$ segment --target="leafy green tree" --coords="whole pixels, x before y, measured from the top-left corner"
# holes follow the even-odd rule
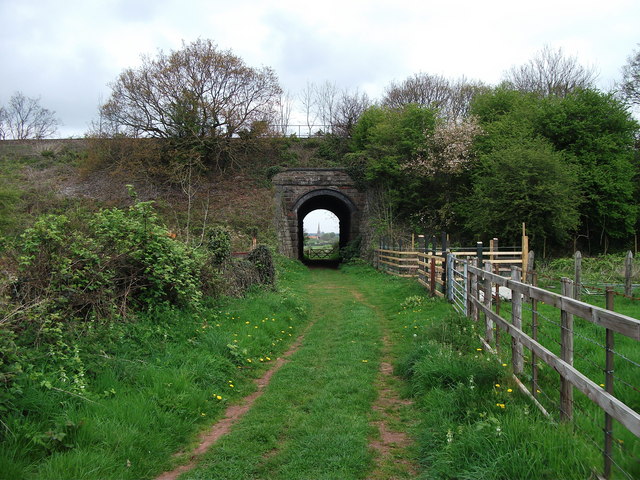
[[[474,174],[472,192],[463,205],[467,227],[472,231],[498,236],[508,242],[519,242],[523,221],[527,226],[527,231],[535,248],[547,240],[561,245],[578,226],[580,196],[574,169],[568,166],[563,154],[556,152],[545,140],[531,140],[526,142],[509,143],[484,156]]]
[[[557,150],[569,154],[570,162],[576,166],[584,201],[581,207],[582,219],[582,233],[592,241],[597,241],[606,250],[609,239],[620,239],[632,235],[638,218],[640,203],[636,195],[638,165],[634,155],[635,136],[638,131],[638,126],[622,103],[611,95],[592,90],[578,90],[561,99],[550,97],[542,101],[535,120],[535,132],[549,140]]]
[[[476,141],[476,146],[481,155],[486,156],[500,151],[510,144],[519,143],[526,144],[544,139],[558,152],[563,153],[564,161],[568,167],[572,167],[578,180],[581,203],[578,208],[582,216],[576,236],[588,240],[587,249],[606,250],[610,238],[623,239],[631,235],[638,220],[637,179],[638,165],[634,158],[634,137],[638,127],[622,104],[611,95],[597,91],[576,89],[562,97],[553,95],[544,97],[501,87],[477,97],[474,101],[471,111],[480,121],[484,134]],[[549,239],[560,237],[548,235]]]
[[[346,161],[368,184],[369,188],[377,188],[384,193],[384,201],[402,218],[408,218],[424,198],[420,187],[422,180],[413,175],[409,175],[407,169],[411,161],[417,157],[424,148],[426,139],[425,134],[433,131],[436,123],[436,111],[412,103],[399,108],[393,108],[373,106],[363,113],[353,130],[351,152],[346,155]]]

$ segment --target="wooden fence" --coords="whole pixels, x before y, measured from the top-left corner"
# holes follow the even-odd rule
[[[416,277],[419,283],[429,290],[432,295],[443,297],[447,296],[447,256],[451,255],[461,259],[475,257],[481,259],[485,257],[491,261],[497,274],[509,272],[511,266],[516,265],[523,267],[526,271],[528,252],[527,248],[528,242],[527,237],[523,235],[523,241],[522,248],[499,249],[498,239],[494,238],[490,242],[488,250],[482,242],[478,242],[474,247],[448,247],[447,236],[443,235],[440,245],[436,244],[435,236],[419,235],[412,235],[412,243],[400,243],[390,246],[386,241],[382,240],[378,249],[374,250],[373,264],[377,268],[395,276],[406,277]]]
[[[604,463],[603,473],[605,478],[611,477],[613,467],[617,465],[613,457],[613,420],[617,421],[636,437],[640,439],[640,413],[614,395],[614,357],[616,353],[614,342],[614,334],[622,335],[636,342],[640,342],[640,321],[605,308],[597,307],[573,298],[574,286],[571,280],[563,279],[562,294],[557,294],[521,281],[522,270],[512,266],[511,279],[492,273],[493,265],[487,261],[482,268],[478,268],[476,259],[467,261],[453,259],[454,269],[467,272],[466,278],[459,282],[464,290],[464,312],[476,321],[484,320],[484,331],[483,340],[486,346],[493,347],[498,345],[494,330],[505,332],[511,337],[511,361],[516,379],[524,374],[524,360],[528,360],[532,369],[530,376],[532,384],[529,391],[520,380],[519,384],[534,400],[540,391],[538,362],[543,361],[560,375],[559,404],[559,416],[561,421],[573,421],[574,412],[574,389],[580,391],[604,412],[602,448]],[[600,346],[604,349],[605,364],[600,366],[605,375],[605,383],[600,384],[575,367],[574,362],[574,338],[577,334],[574,328],[574,316],[602,328],[605,344]],[[539,303],[558,309],[560,320],[558,324],[560,341],[560,354],[556,355],[538,340]],[[494,310],[494,287],[508,289],[511,300],[511,319],[506,319]],[[531,324],[528,329],[532,335],[525,333],[523,325],[523,307],[531,304]],[[621,356],[636,368],[640,366],[637,362]],[[621,474],[632,478],[628,472],[620,468]],[[637,386],[628,385],[639,393]],[[606,303],[612,308],[612,299]],[[608,295],[613,298],[611,289]]]
[[[614,467],[625,478],[637,478],[616,463],[613,453],[621,448],[622,440],[614,438],[614,419],[637,439],[640,439],[640,414],[637,409],[640,400],[632,402],[636,410],[614,393],[614,381],[640,399],[640,386],[632,380],[628,382],[614,375],[614,360],[637,372],[640,367],[640,361],[629,358],[615,349],[614,335],[623,335],[626,342],[640,342],[640,321],[613,311],[613,289],[607,289],[607,308],[597,307],[579,300],[579,290],[570,279],[562,279],[562,293],[556,293],[537,287],[536,273],[527,267],[534,262],[528,256],[526,239],[521,250],[504,251],[497,248],[498,242],[494,240],[487,251],[481,243],[474,248],[417,250],[402,251],[382,247],[375,251],[374,265],[390,274],[406,277],[415,277],[431,294],[448,298],[456,310],[478,322],[484,322],[481,339],[487,350],[498,353],[505,343],[509,346],[514,379],[518,385],[546,415],[550,415],[541,402],[541,396],[546,394],[540,382],[540,361],[559,374],[560,383],[556,409],[559,420],[577,424],[574,414],[574,390],[583,393],[603,414],[602,424],[589,431],[602,430],[601,440],[591,440],[602,447],[604,478],[611,478]],[[604,384],[590,377],[574,363],[574,355],[583,357],[581,364],[595,361],[574,349],[574,337],[581,334],[579,329],[574,329],[574,321],[580,318],[602,330],[588,341],[601,349],[604,364],[597,367],[604,376]],[[549,321],[547,325],[557,329],[558,345],[550,345],[539,338],[540,321],[546,317],[540,310],[546,305],[560,321]],[[509,341],[499,338],[502,333],[508,335]],[[505,318],[504,313],[510,309],[510,315]],[[500,312],[501,301],[505,308]],[[531,368],[525,372],[525,364]]]

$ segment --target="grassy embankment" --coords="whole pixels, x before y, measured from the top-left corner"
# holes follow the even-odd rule
[[[269,389],[233,432],[211,450],[199,468],[187,474],[184,478],[301,478],[353,479],[370,477],[371,471],[389,473],[398,462],[418,463],[422,469],[417,478],[587,478],[599,460],[597,453],[574,435],[569,427],[558,426],[545,419],[509,382],[509,366],[498,362],[479,348],[473,324],[452,313],[450,306],[442,301],[426,299],[415,283],[388,277],[359,266],[344,268],[342,272],[313,272],[312,311],[316,322],[307,334],[303,347],[275,377]],[[409,429],[415,439],[414,447],[396,452],[396,457],[385,465],[378,465],[367,447],[366,437],[371,442],[377,434],[371,423],[377,416],[370,409],[376,395],[374,377],[382,352],[382,333],[387,337],[391,358],[395,358],[396,371],[407,379],[403,393],[414,400],[414,405],[402,408],[393,426],[398,429]],[[405,471],[395,472],[396,478],[416,478]]]
[[[119,324],[79,326],[75,340],[83,364],[87,387],[82,398],[59,389],[50,389],[35,379],[23,385],[17,410],[2,417],[0,451],[0,479],[129,479],[151,478],[180,460],[171,456],[194,441],[196,433],[221,416],[227,406],[255,389],[252,379],[264,372],[280,353],[284,351],[307,322],[306,307],[295,286],[305,281],[306,269],[291,263],[281,279],[279,291],[255,291],[247,299],[225,300],[196,311],[160,310],[139,316],[134,320]],[[47,345],[41,345],[41,355],[47,357]]]

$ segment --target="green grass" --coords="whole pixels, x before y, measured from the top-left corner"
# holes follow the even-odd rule
[[[252,379],[261,374],[288,346],[307,322],[307,308],[297,286],[306,281],[307,270],[293,262],[288,262],[287,273],[280,283],[280,291],[255,291],[247,299],[229,300],[211,305],[198,312],[163,310],[141,316],[133,322],[89,329],[78,326],[76,339],[86,371],[87,390],[83,398],[47,388],[35,380],[26,383],[14,411],[2,417],[0,449],[0,479],[130,479],[151,478],[175,465],[174,453],[185,448],[195,440],[196,434],[220,417],[227,406],[255,389]]]
[[[418,289],[415,282],[367,272],[363,267],[351,268],[354,274],[354,282],[367,293],[368,298],[395,318],[389,324],[393,339],[396,371],[408,380],[408,392],[418,407],[419,423],[414,432],[422,470],[418,477],[422,479],[575,479],[589,478],[593,471],[601,471],[602,460],[599,453],[588,440],[583,439],[568,426],[560,426],[544,417],[510,380],[510,368],[494,358],[482,349],[477,334],[483,328],[453,312],[450,304],[440,300],[426,298],[424,290]],[[423,294],[422,302],[414,298]]]
[[[241,479],[249,478],[288,479],[362,479],[371,466],[372,455],[368,447],[368,438],[373,433],[367,417],[377,393],[373,384],[377,373],[381,331],[370,308],[356,301],[348,291],[348,283],[332,271],[313,271],[310,291],[314,324],[306,334],[303,346],[273,378],[267,392],[258,401],[233,432],[212,448],[199,468],[185,475],[185,479],[210,478]],[[328,282],[338,288],[324,289]]]
[[[605,380],[605,329],[581,318],[574,317],[574,366],[595,383],[604,386]],[[614,395],[636,411],[640,411],[640,395],[637,390],[640,380],[640,370],[637,366],[640,361],[638,342],[622,335],[615,333],[614,380]],[[574,415],[573,424],[579,434],[599,447],[603,449],[603,439],[604,415],[601,409],[582,393],[574,389]],[[640,456],[640,440],[614,420],[613,434],[615,447],[613,457],[619,466],[633,476],[640,476],[640,466],[637,461]],[[558,356],[560,355],[560,313],[558,309],[538,302],[538,341]],[[557,421],[560,416],[559,374],[538,360],[539,369],[538,380],[539,400]],[[616,311],[632,316],[638,309],[639,302],[616,296]],[[532,376],[530,352],[524,349],[525,370],[520,379],[531,388]],[[511,348],[509,336],[501,334],[500,341],[502,356],[505,362],[510,362]],[[525,304],[523,308],[523,323],[525,332],[531,335],[531,306]],[[511,303],[507,302],[501,305],[501,317],[511,319]],[[589,303],[604,306],[604,299],[588,298]],[[603,470],[601,458],[597,463],[599,472]]]
[[[36,377],[24,386],[18,409],[2,418],[0,450],[0,479],[150,479],[188,459],[172,455],[193,447],[198,433],[211,427],[229,405],[255,390],[253,379],[262,374],[302,331],[307,331],[302,346],[272,378],[264,393],[235,427],[203,456],[198,467],[180,478],[269,479],[366,479],[375,471],[392,472],[392,464],[379,466],[369,443],[377,437],[372,407],[379,393],[376,383],[383,350],[404,382],[393,380],[402,395],[413,400],[395,421],[394,428],[408,430],[415,444],[397,458],[420,464],[419,479],[584,479],[601,470],[601,454],[580,432],[545,418],[511,382],[509,362],[501,362],[483,350],[476,335],[484,328],[454,313],[449,303],[426,297],[426,293],[415,281],[387,276],[361,264],[350,264],[338,271],[308,270],[296,262],[281,261],[279,291],[253,291],[247,298],[208,305],[199,312],[162,310],[139,317],[135,322],[108,327],[78,325],[75,337],[86,372],[87,392],[84,399],[42,386]]]

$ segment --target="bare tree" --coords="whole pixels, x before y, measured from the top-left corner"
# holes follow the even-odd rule
[[[311,82],[307,82],[306,86],[302,91],[299,98],[302,105],[306,123],[307,128],[310,135],[315,123],[316,119],[316,107],[317,101],[315,93],[316,86]]]
[[[535,93],[542,96],[558,96],[563,97],[579,88],[590,88],[598,77],[597,70],[591,67],[587,68],[579,64],[577,58],[565,56],[561,48],[554,50],[550,46],[545,46],[527,63],[520,66],[514,66],[504,74],[504,82],[516,90]]]
[[[473,96],[487,88],[481,82],[470,81],[463,77],[458,80],[453,81],[439,75],[432,75],[425,73],[419,73],[412,76],[399,83],[393,82],[387,87],[382,101],[383,105],[393,108],[398,108],[413,103],[428,107],[437,109],[440,116],[448,120],[455,121],[461,120],[466,114]]]
[[[57,131],[57,129],[61,122],[56,117],[54,112],[40,106],[40,98],[30,98],[19,92],[15,92],[9,100],[8,106],[4,108],[0,108],[0,138],[25,139],[42,139],[52,137]]]
[[[489,86],[479,81],[467,80],[464,76],[459,79],[450,82],[450,95],[448,100],[441,108],[441,116],[449,121],[456,122],[461,122],[467,118],[472,100],[478,95],[489,90]]]
[[[638,50],[633,52],[627,59],[627,63],[623,66],[622,71],[623,77],[620,86],[622,96],[630,105],[640,106],[640,47]]]
[[[4,107],[0,106],[0,140],[4,140],[6,137],[6,120],[7,116],[6,111]]]
[[[277,126],[276,128],[279,133],[286,136],[288,132],[291,115],[293,107],[293,100],[288,92],[282,92],[279,97],[277,103]]]
[[[449,81],[442,76],[423,73],[419,73],[412,76],[399,83],[393,82],[387,87],[382,101],[383,105],[393,108],[399,108],[405,105],[413,103],[429,107],[439,108],[447,99],[449,95]]]
[[[192,147],[197,145],[206,157],[213,155],[216,162],[230,139],[243,131],[251,131],[253,125],[263,122],[272,123],[276,113],[276,107],[281,91],[277,78],[273,70],[267,67],[257,68],[248,67],[244,61],[229,51],[221,51],[209,40],[200,39],[168,54],[160,51],[154,59],[144,55],[140,68],[134,69],[125,69],[111,86],[112,92],[110,98],[101,108],[104,119],[119,127],[121,133],[136,137],[151,137],[177,140]]]
[[[352,92],[346,89],[342,93],[335,107],[331,122],[332,132],[337,135],[347,137],[351,135],[353,128],[364,111],[373,104],[365,92],[361,92],[357,89]]]
[[[330,130],[335,112],[339,91],[335,83],[326,81],[319,86],[315,87],[315,90],[317,113],[323,127]]]

